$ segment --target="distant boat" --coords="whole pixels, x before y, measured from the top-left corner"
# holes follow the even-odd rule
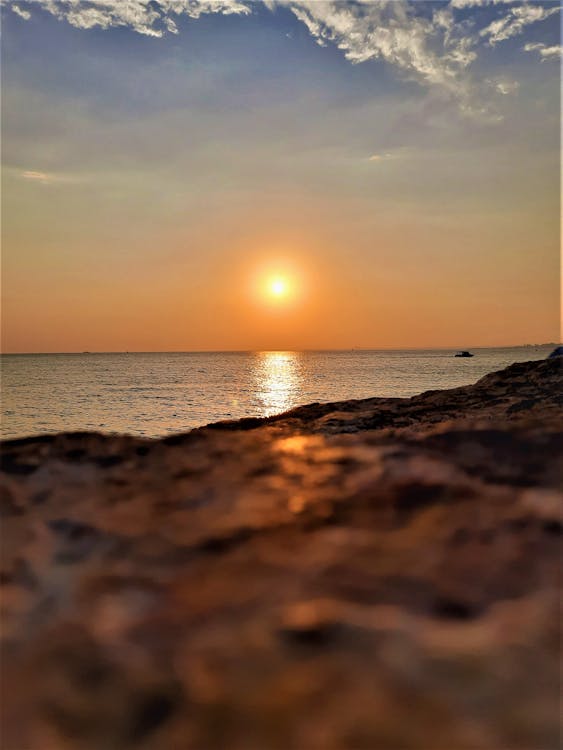
[[[466,358],[473,357],[474,355],[468,351],[459,351],[454,355],[455,357]]]

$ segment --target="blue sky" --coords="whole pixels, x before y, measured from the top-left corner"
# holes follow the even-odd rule
[[[251,4],[242,0],[50,2],[3,2],[4,341],[11,350],[245,348],[449,345],[460,328],[467,343],[523,343],[558,338],[559,266],[559,70],[560,16],[558,4],[473,0],[427,3],[272,2]],[[310,302],[284,319],[256,321],[256,310],[244,310],[244,282],[264,257],[299,267]],[[169,322],[180,319],[187,323],[176,331]],[[335,312],[327,299],[343,300]],[[65,315],[76,321],[69,333]]]

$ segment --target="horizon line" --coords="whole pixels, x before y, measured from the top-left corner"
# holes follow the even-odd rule
[[[122,354],[238,354],[273,352],[293,352],[297,353],[316,352],[345,352],[362,351],[366,352],[389,351],[442,351],[470,349],[535,348],[550,346],[560,346],[556,341],[551,342],[516,344],[482,345],[467,345],[463,347],[455,346],[397,347],[348,347],[326,348],[284,348],[268,349],[253,348],[239,349],[201,349],[153,350],[81,350],[59,351],[22,351],[0,352],[0,356],[37,356],[60,355],[87,355]]]

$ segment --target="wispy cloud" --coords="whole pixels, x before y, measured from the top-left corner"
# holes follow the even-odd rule
[[[521,34],[526,26],[546,19],[555,13],[559,12],[560,7],[557,5],[547,8],[539,4],[532,5],[525,3],[511,8],[506,15],[494,21],[485,28],[481,30],[480,35],[487,38],[489,45],[493,46],[499,42],[504,41],[510,38]]]
[[[202,15],[211,13],[228,14],[247,14],[251,12],[251,2],[239,0],[155,0],[151,2],[144,0],[25,0],[25,6],[30,9],[37,8],[44,10],[80,29],[87,29],[98,27],[105,29],[121,26],[126,26],[138,33],[155,37],[161,37],[167,32],[178,33],[173,17],[183,15],[196,19]],[[15,12],[28,20],[31,16],[30,10],[23,10],[11,0],[4,0],[4,4],[10,5]]]
[[[493,89],[497,91],[503,95],[508,95],[516,92],[520,87],[519,82],[506,78],[499,78],[495,79],[486,79],[486,83],[490,85]]]
[[[379,153],[375,153],[368,157],[368,161],[373,162],[383,162],[393,160],[403,159],[409,155],[410,149],[406,148],[398,148],[393,150]]]
[[[21,9],[17,4],[13,4],[11,7],[12,11],[21,17],[25,20],[29,20],[31,18],[31,14],[29,11]]]
[[[379,59],[395,68],[405,77],[455,100],[466,114],[484,115],[488,109],[486,99],[494,94],[506,95],[516,91],[517,82],[478,82],[471,76],[471,67],[484,43],[490,48],[525,31],[527,26],[544,20],[560,10],[559,2],[515,2],[511,0],[457,0],[431,5],[410,0],[264,0],[263,7],[273,10],[281,6],[291,11],[320,45],[336,45],[351,63],[358,64]],[[81,29],[127,27],[138,33],[155,37],[178,32],[177,22],[181,15],[195,20],[205,14],[248,15],[257,9],[252,0],[99,0],[5,0],[0,0],[0,4],[8,5],[23,18],[29,18],[34,8],[41,9]],[[484,6],[494,7],[498,17],[490,22],[490,12],[485,14],[487,26],[478,28]],[[536,48],[542,59],[552,56],[554,48],[545,46]],[[467,18],[466,9],[476,9],[472,18]]]
[[[25,170],[8,168],[9,172],[16,175],[20,178],[30,182],[45,185],[50,185],[64,183],[80,183],[86,180],[85,175],[75,175],[47,172],[32,170]]]
[[[475,52],[470,49],[471,43],[455,34],[453,14],[447,7],[436,9],[431,18],[419,14],[414,4],[402,2],[378,2],[367,4],[340,3],[336,0],[315,2],[291,0],[285,3],[320,43],[334,43],[350,62],[357,64],[371,60],[381,59],[400,69],[409,76],[424,84],[438,86],[452,92],[459,92],[460,74],[475,58]]]
[[[528,43],[523,48],[526,52],[537,51],[542,59],[559,58],[563,55],[563,47],[559,45],[548,46],[542,43]]]
[[[516,0],[451,0],[450,6],[457,9],[467,8],[482,7],[489,5],[499,5],[503,4],[505,5],[512,4]]]
[[[52,176],[44,172],[35,171],[27,170],[20,173],[20,176],[25,179],[28,180],[43,183],[41,184],[46,184],[53,181]]]

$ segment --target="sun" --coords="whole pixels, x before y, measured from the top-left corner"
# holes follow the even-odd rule
[[[273,297],[279,299],[287,296],[289,287],[287,280],[281,277],[275,277],[269,280],[268,287],[269,294]]]
[[[255,301],[269,309],[280,312],[293,310],[297,304],[301,303],[303,295],[303,286],[300,271],[287,263],[272,263],[264,264],[256,270],[250,278],[249,290]]]

